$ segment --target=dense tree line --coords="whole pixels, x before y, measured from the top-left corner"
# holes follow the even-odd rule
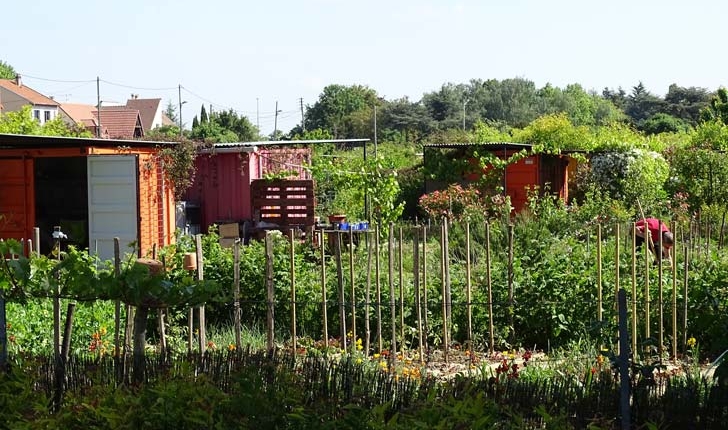
[[[621,88],[615,89],[606,88],[600,93],[585,90],[580,84],[571,84],[562,89],[548,84],[539,89],[532,81],[522,78],[500,80],[492,79],[486,80],[474,79],[467,83],[445,83],[438,90],[425,93],[420,101],[413,101],[406,97],[389,101],[378,96],[375,90],[364,86],[328,85],[315,102],[307,108],[304,126],[292,129],[290,135],[317,128],[327,130],[336,138],[373,137],[375,114],[377,123],[377,137],[385,140],[417,142],[442,131],[459,129],[470,131],[480,122],[502,129],[523,128],[542,116],[563,113],[576,126],[601,126],[620,122],[646,134],[684,131],[696,126],[701,119],[701,111],[717,103],[716,113],[728,100],[725,91],[712,92],[704,88],[671,85],[664,97],[651,94],[640,81],[628,92]],[[720,94],[726,96],[716,102],[710,101]]]

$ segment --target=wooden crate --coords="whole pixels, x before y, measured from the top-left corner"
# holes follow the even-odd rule
[[[295,226],[309,227],[314,225],[315,221],[314,217],[315,201],[313,180],[261,180],[252,180],[251,189],[251,196],[253,213],[256,221],[272,223],[282,227]]]

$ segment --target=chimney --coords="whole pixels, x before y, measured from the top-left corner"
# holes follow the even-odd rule
[[[16,74],[15,79],[15,83],[18,87],[22,87],[22,85],[21,76],[18,74]]]

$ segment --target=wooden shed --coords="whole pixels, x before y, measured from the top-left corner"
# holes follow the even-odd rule
[[[527,202],[527,188],[539,187],[542,191],[548,189],[551,194],[559,196],[563,201],[568,201],[568,186],[569,174],[568,169],[570,157],[566,155],[536,154],[531,153],[532,145],[515,143],[496,142],[481,144],[465,144],[461,143],[425,145],[425,162],[427,166],[427,157],[444,156],[443,152],[448,150],[453,152],[447,156],[454,157],[471,157],[474,149],[480,152],[487,151],[501,159],[506,159],[523,150],[527,151],[528,155],[514,163],[508,165],[502,177],[502,185],[510,199],[515,212],[522,210]],[[477,180],[481,172],[477,172],[478,166],[469,171],[464,171],[462,178],[464,182]],[[429,180],[426,186],[426,192],[432,191],[442,185]]]
[[[113,237],[119,237],[123,253],[134,251],[129,245],[133,242],[137,243],[136,253],[141,256],[148,255],[154,245],[165,246],[174,240],[175,218],[173,188],[167,184],[156,155],[160,146],[170,144],[161,142],[34,136],[0,134],[0,238],[32,239],[34,226],[40,229],[40,248],[43,253],[49,252],[53,244],[52,233],[56,225],[69,237],[65,242],[95,252],[103,259],[113,259]]]
[[[210,225],[230,223],[250,224],[251,228],[259,221],[302,219],[304,223],[312,223],[314,202],[312,184],[295,183],[290,190],[278,189],[272,193],[262,193],[273,195],[281,191],[288,196],[295,196],[296,204],[291,204],[288,211],[277,208],[271,210],[255,211],[254,199],[258,204],[260,210],[262,191],[254,195],[254,182],[264,178],[269,174],[285,172],[288,179],[296,181],[312,181],[311,175],[307,168],[311,163],[312,151],[310,146],[320,144],[357,145],[365,144],[369,139],[344,139],[340,140],[313,140],[245,142],[216,144],[201,150],[195,161],[196,171],[193,185],[186,191],[183,204],[185,208],[183,212],[191,232],[207,232]]]

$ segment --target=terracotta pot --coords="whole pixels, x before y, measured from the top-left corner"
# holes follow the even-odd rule
[[[336,223],[340,223],[346,220],[346,215],[344,214],[332,214],[328,216],[328,221],[333,224]]]

